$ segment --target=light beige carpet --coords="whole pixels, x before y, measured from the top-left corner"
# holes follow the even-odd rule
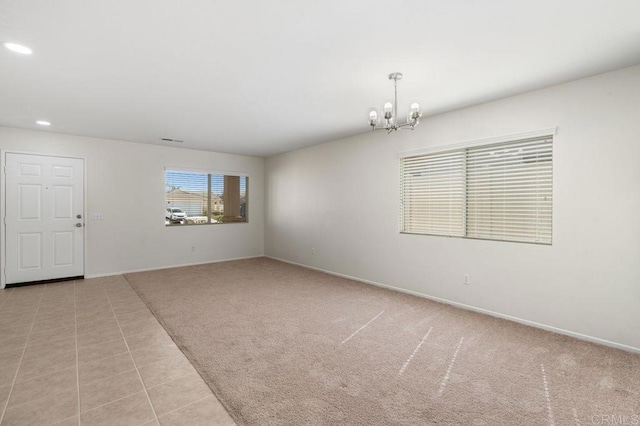
[[[640,418],[640,356],[418,298],[264,258],[130,274],[126,277],[240,425],[278,425],[578,425],[603,424],[603,416],[619,416],[629,421]]]

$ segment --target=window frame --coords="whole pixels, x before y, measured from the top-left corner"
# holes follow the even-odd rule
[[[245,224],[249,224],[249,203],[250,183],[252,179],[251,178],[250,173],[234,171],[219,171],[192,168],[165,166],[163,172],[165,186],[164,205],[165,210],[168,209],[167,204],[166,190],[167,184],[166,172],[190,173],[194,174],[207,175],[207,189],[208,205],[212,206],[214,201],[210,198],[211,186],[211,180],[210,176],[216,175],[224,177],[225,176],[236,176],[242,178],[246,178],[245,197],[245,221],[225,222],[213,222],[209,221],[204,223],[190,223],[178,224],[166,223],[166,217],[165,220],[165,228],[198,226],[207,225],[214,225]],[[211,211],[207,219],[211,219]]]
[[[436,236],[451,238],[457,238],[504,242],[544,245],[553,245],[553,206],[554,202],[553,195],[554,184],[553,175],[553,156],[554,146],[557,142],[556,137],[556,127],[531,132],[521,133],[460,143],[451,145],[437,146],[399,153],[400,201],[399,233],[413,235]],[[550,138],[550,149],[551,161],[549,174],[550,180],[550,195],[551,193],[548,231],[548,241],[536,241],[517,239],[507,239],[503,233],[502,238],[494,237],[469,236],[469,224],[470,220],[468,208],[469,204],[469,170],[466,163],[469,155],[469,150],[480,149],[494,145],[498,146],[510,143],[516,144],[531,139],[541,139]],[[405,212],[406,208],[405,192],[406,190],[404,161],[410,157],[445,155],[462,151],[464,159],[464,178],[463,206],[461,210],[463,235],[458,235],[430,232],[423,232],[412,230],[407,231]],[[537,225],[535,229],[545,229]]]

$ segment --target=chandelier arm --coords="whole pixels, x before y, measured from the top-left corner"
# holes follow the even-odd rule
[[[415,122],[417,123],[408,123],[405,128],[404,126],[403,129],[412,130],[416,129],[415,128],[419,123]]]
[[[381,126],[371,126],[373,131],[381,130],[385,130],[389,133],[391,133],[393,131],[395,131],[402,127],[403,126],[392,125],[388,125],[390,126],[379,127]]]
[[[409,126],[413,128],[416,124],[417,126],[417,122],[411,121],[412,122],[403,123],[396,126],[399,128],[404,128],[409,127]]]

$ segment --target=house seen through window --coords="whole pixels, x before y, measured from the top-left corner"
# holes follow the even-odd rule
[[[165,174],[165,226],[213,224],[248,222],[248,176],[218,174],[166,169]]]

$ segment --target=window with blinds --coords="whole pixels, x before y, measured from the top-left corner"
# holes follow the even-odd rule
[[[166,169],[165,174],[165,222],[166,226],[247,222],[248,190],[248,176],[240,176],[203,173]]]
[[[427,154],[401,158],[401,232],[547,244],[552,243],[552,136],[548,136]]]
[[[463,151],[451,151],[453,152],[438,153],[426,156],[416,156],[402,159],[402,187],[401,185],[403,231],[410,233],[422,233],[436,235],[465,236],[465,220],[464,216],[465,206],[465,156]]]

